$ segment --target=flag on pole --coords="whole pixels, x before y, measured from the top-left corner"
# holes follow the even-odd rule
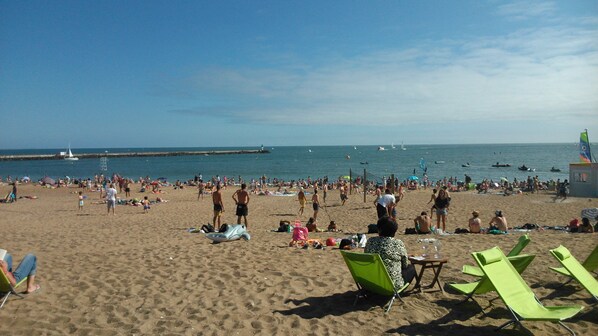
[[[588,137],[587,130],[586,130],[580,134],[580,162],[591,163],[591,156],[589,139]]]
[[[425,160],[422,157],[419,164],[421,169],[425,172],[427,172],[427,169]]]

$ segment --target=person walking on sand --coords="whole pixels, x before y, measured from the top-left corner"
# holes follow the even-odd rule
[[[217,232],[220,230],[221,222],[221,215],[223,211],[224,213],[224,208],[222,200],[222,196],[221,191],[220,192],[221,187],[219,183],[216,187],[216,192],[215,190],[212,194],[213,206],[213,225]]]
[[[113,185],[112,182],[106,190],[106,191],[107,213],[110,214],[110,210],[112,210],[112,214],[114,215],[115,214],[115,210],[116,200],[117,191],[114,187],[114,183]]]
[[[235,202],[236,206],[237,224],[241,224],[241,217],[243,217],[246,228],[248,228],[248,224],[247,219],[248,211],[249,195],[246,190],[246,184],[244,183],[241,185],[241,189],[237,190],[232,196],[232,197]]]
[[[78,209],[79,211],[83,210],[84,202],[84,197],[82,191],[79,191],[78,194]]]
[[[340,193],[341,205],[344,206],[348,198],[346,188],[346,186],[342,185],[341,185],[339,189],[340,189]]]
[[[298,194],[298,200],[300,204],[300,208],[298,212],[300,214],[298,215],[303,215],[305,205],[307,201],[303,188],[300,188],[300,190]]]
[[[319,205],[320,207],[319,200],[318,190],[314,188],[314,193],[312,197],[312,204],[314,212],[313,216],[314,220],[317,220],[317,216],[319,211]]]

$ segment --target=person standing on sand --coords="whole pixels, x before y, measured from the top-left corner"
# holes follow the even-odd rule
[[[80,212],[83,208],[84,204],[84,198],[83,193],[84,192],[80,191],[78,193],[78,208]]]
[[[328,188],[328,184],[326,180],[323,185],[323,201],[326,205],[326,199]]]
[[[114,187],[114,183],[113,185],[112,182],[106,190],[106,197],[108,216],[110,213],[111,208],[113,216],[115,214],[115,210],[116,200],[117,191]]]
[[[446,217],[448,213],[449,204],[450,200],[447,193],[444,189],[440,189],[437,196],[434,201],[434,205],[436,210],[437,220],[437,228],[439,228],[442,219],[442,231],[446,233]]]
[[[314,193],[312,197],[312,204],[314,212],[313,216],[314,220],[317,220],[317,216],[319,211],[319,205],[320,207],[319,200],[319,196],[317,190],[318,189],[314,189]]]
[[[222,195],[220,190],[221,186],[218,184],[216,187],[216,192],[215,190],[212,194],[213,206],[214,215],[213,213],[213,225],[217,232],[220,230],[221,222],[221,215],[223,211],[224,213],[224,208],[222,200]],[[217,221],[217,226],[216,223],[216,219]],[[201,181],[200,184],[202,184]]]
[[[17,202],[17,183],[16,179],[13,183],[12,193],[13,197],[13,201],[16,202]]]
[[[341,184],[340,189],[339,187],[340,193],[341,205],[344,206],[346,201],[348,198],[346,188],[346,186],[342,185]]]
[[[303,188],[300,188],[300,190],[298,194],[298,200],[300,204],[300,208],[298,212],[300,214],[298,215],[303,215],[305,205],[307,201]]]
[[[244,182],[241,186],[241,189],[237,190],[232,196],[233,200],[235,201],[236,207],[236,214],[238,217],[237,224],[241,224],[241,217],[243,217],[246,228],[248,228],[248,224],[247,219],[248,211],[249,195],[246,190],[246,185]]]
[[[205,185],[201,179],[199,179],[198,182],[198,200],[199,200],[201,196],[202,200],[204,197],[204,193]]]

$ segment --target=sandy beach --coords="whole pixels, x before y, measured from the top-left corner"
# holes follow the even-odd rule
[[[26,253],[32,252],[38,256],[37,280],[42,290],[21,299],[12,297],[0,311],[1,335],[231,335],[379,335],[390,333],[404,335],[485,335],[511,317],[494,292],[477,297],[489,316],[484,317],[473,302],[455,305],[464,297],[451,290],[419,293],[407,291],[403,302],[396,302],[388,315],[381,309],[386,299],[375,297],[353,304],[356,286],[337,248],[299,250],[288,246],[292,234],[271,232],[281,220],[296,220],[299,204],[296,197],[252,196],[249,206],[249,229],[251,240],[214,244],[202,234],[187,232],[211,221],[212,205],[210,195],[198,201],[196,188],[177,189],[163,188],[166,193],[158,195],[169,202],[154,205],[146,215],[141,207],[118,205],[115,216],[108,216],[97,192],[85,191],[86,203],[82,212],[77,209],[77,188],[48,189],[40,186],[19,185],[19,196],[37,196],[37,199],[22,198],[12,204],[0,204],[0,247],[10,251],[17,264]],[[501,209],[512,227],[534,222],[541,226],[564,226],[584,208],[598,207],[598,199],[574,198],[554,202],[552,193],[526,194],[507,196],[469,192],[451,193],[452,199],[447,228],[452,233],[456,227],[466,227],[471,211],[478,210],[484,224],[488,223],[495,209]],[[598,234],[575,234],[547,230],[530,232],[531,242],[524,251],[537,257],[522,276],[545,305],[581,304],[592,311],[590,294],[574,282],[562,288],[557,288],[565,279],[548,269],[559,264],[547,251],[563,243],[582,262],[596,244]],[[474,281],[460,272],[463,264],[475,264],[470,253],[497,246],[508,252],[522,233],[512,232],[506,235],[465,234],[441,236],[442,254],[449,258],[440,276],[443,283]],[[338,191],[331,191],[319,217],[321,228],[333,219],[343,232],[310,234],[310,238],[342,238],[352,233],[363,233],[377,218],[372,196],[351,195],[345,206],[340,206]],[[398,206],[400,239],[404,241],[410,254],[420,254],[422,250],[418,235],[403,235],[404,227],[412,227],[413,218],[429,206],[430,191],[408,191]],[[544,322],[523,322],[527,330],[510,327],[499,334],[511,335],[562,335],[566,331],[555,324]],[[580,335],[598,334],[598,315],[593,312],[564,323]],[[231,187],[223,191],[225,207],[224,223],[235,223]],[[309,204],[302,218],[304,224],[312,213]],[[144,197],[137,185],[133,189],[133,197]],[[0,190],[5,195],[11,188],[4,183]],[[432,272],[424,274],[424,282],[430,282]]]

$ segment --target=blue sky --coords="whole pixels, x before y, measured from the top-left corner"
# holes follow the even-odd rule
[[[399,144],[558,142],[576,142],[581,130],[588,127],[591,140],[598,139],[598,1],[123,1],[0,1],[0,149],[35,148],[94,147],[246,146]]]

